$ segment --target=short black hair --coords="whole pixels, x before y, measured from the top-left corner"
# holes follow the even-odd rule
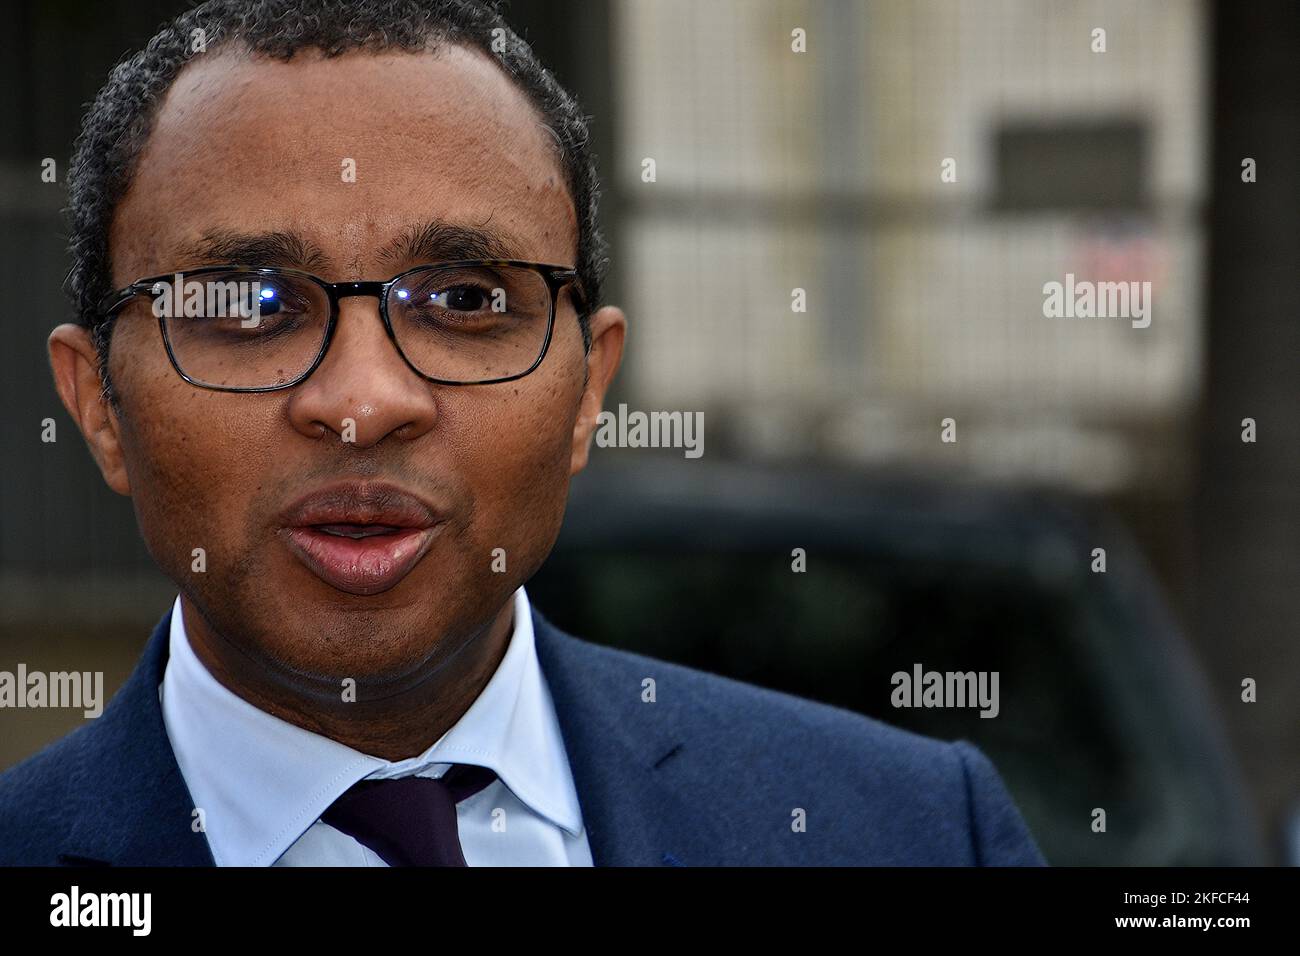
[[[600,306],[607,247],[597,220],[599,184],[587,117],[575,99],[538,60],[527,43],[510,28],[500,11],[501,0],[208,0],[169,21],[140,51],[120,61],[88,110],[74,148],[69,172],[70,270],[66,285],[81,324],[89,329],[99,356],[104,399],[118,403],[107,369],[112,323],[100,313],[99,304],[113,290],[109,232],[115,209],[129,187],[159,104],[191,57],[231,47],[286,61],[301,50],[315,49],[330,58],[353,50],[435,52],[452,44],[476,48],[492,56],[536,108],[557,143],[562,171],[577,217],[576,268],[581,286],[580,320],[585,348],[590,346],[589,315]]]

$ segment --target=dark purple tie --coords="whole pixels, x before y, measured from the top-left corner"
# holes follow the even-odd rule
[[[481,790],[497,778],[491,769],[470,765],[454,765],[439,779],[413,776],[381,780],[361,780],[339,797],[321,817],[323,822],[349,835],[378,854],[390,866],[424,866],[467,867],[460,842],[457,825],[456,804]]]

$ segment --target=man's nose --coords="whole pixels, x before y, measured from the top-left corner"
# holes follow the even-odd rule
[[[320,366],[304,381],[291,390],[290,415],[296,430],[316,439],[332,431],[339,439],[363,447],[373,446],[390,434],[409,441],[431,429],[438,413],[434,387],[408,366],[389,337],[379,312],[379,300],[372,296],[342,296],[334,336]]]

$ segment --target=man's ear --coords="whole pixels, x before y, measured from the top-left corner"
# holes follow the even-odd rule
[[[587,379],[572,437],[570,474],[574,475],[581,471],[588,463],[590,446],[607,391],[621,362],[627,322],[623,312],[615,306],[604,306],[590,317],[591,347],[587,356]]]
[[[119,427],[116,414],[103,399],[97,352],[87,330],[83,326],[67,323],[55,327],[48,340],[48,352],[56,388],[64,406],[80,430],[109,487],[120,494],[130,496],[130,488],[119,437]]]

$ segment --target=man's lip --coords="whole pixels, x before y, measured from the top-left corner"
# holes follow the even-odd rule
[[[372,525],[402,528],[428,529],[438,523],[441,517],[434,507],[417,496],[395,485],[384,483],[345,482],[318,489],[296,500],[281,515],[282,526],[288,529],[327,525]]]
[[[282,535],[290,551],[322,581],[341,591],[362,596],[374,595],[389,590],[405,578],[428,551],[443,525],[439,523],[425,528],[410,527],[399,529],[393,533],[355,539],[331,534],[315,527],[290,527],[282,530]]]

